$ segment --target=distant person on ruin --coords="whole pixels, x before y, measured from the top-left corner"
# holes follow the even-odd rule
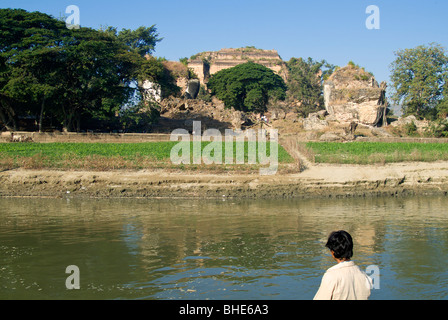
[[[351,259],[353,255],[353,241],[351,235],[345,231],[342,230],[331,233],[326,244],[337,264],[327,270],[322,279],[320,287],[313,300],[366,300],[369,298],[372,286],[371,280]]]

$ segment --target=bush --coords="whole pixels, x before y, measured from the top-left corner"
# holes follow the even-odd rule
[[[434,121],[428,129],[427,134],[428,135],[434,137],[440,138],[441,137],[448,137],[448,121],[445,119],[440,119],[435,121]]]
[[[210,93],[207,91],[203,85],[201,85],[199,91],[197,98],[201,100],[206,102],[210,102],[212,101],[212,97]]]
[[[417,132],[417,128],[416,124],[412,121],[404,126],[405,132],[407,135],[411,136],[416,134]]]

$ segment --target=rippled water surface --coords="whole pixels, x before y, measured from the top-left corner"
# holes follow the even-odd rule
[[[0,199],[0,299],[264,299],[312,299],[326,269],[334,264],[324,246],[328,234],[335,229],[345,229],[351,233],[355,242],[354,260],[363,269],[375,264],[380,269],[379,288],[372,291],[371,299],[446,299],[448,295],[448,211],[448,199],[444,197],[413,198],[256,201],[170,200]],[[78,266],[80,273],[80,290],[66,289],[66,268],[70,265]]]

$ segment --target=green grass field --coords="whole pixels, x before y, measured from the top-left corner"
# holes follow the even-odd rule
[[[423,161],[428,162],[442,160],[448,160],[448,144],[442,143],[418,143],[398,142],[394,143],[378,142],[352,142],[348,143],[332,142],[309,142],[302,146],[302,150],[306,153],[310,159],[317,163],[361,164],[375,164],[411,161]]]
[[[262,164],[248,164],[248,144],[245,142],[244,165],[226,165],[224,160],[225,150],[223,146],[223,164],[202,165],[188,164],[175,165],[170,160],[171,150],[178,142],[165,142],[127,143],[0,143],[0,169],[24,168],[29,169],[71,169],[92,170],[169,168],[186,170],[190,169],[221,170],[257,170]],[[394,143],[378,142],[352,142],[348,143],[332,142],[309,142],[301,144],[301,151],[316,163],[351,164],[380,164],[409,161],[429,161],[448,160],[448,144],[442,143],[418,143],[398,142]],[[279,145],[278,152],[278,162],[280,166],[294,163],[294,159],[290,155],[283,147]],[[201,142],[202,151],[210,142]],[[233,146],[234,154],[236,160],[236,142]],[[268,156],[270,143],[266,144]]]
[[[123,169],[166,168],[201,168],[205,169],[209,166],[214,169],[225,166],[224,164],[202,165],[175,165],[170,162],[171,149],[179,142],[165,142],[127,143],[4,143],[0,144],[0,168],[4,169],[19,168],[79,169],[96,169],[100,170]],[[278,164],[294,163],[293,158],[279,144],[278,151]],[[245,146],[244,163],[248,164],[248,145],[246,141]],[[242,166],[258,168],[261,164],[251,165],[238,165],[240,170]],[[236,142],[233,143],[234,159],[236,159]],[[210,142],[201,142],[202,151]],[[266,143],[268,157],[270,144]],[[223,143],[223,164],[225,151]],[[227,169],[231,169],[232,165],[227,165]],[[193,149],[191,144],[191,155]]]

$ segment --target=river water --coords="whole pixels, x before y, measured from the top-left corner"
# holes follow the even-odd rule
[[[354,260],[364,271],[370,266],[375,266],[376,288],[372,290],[371,299],[448,299],[448,197],[419,197],[414,198],[313,199],[307,200],[219,200],[77,199],[38,199],[0,198],[0,299],[167,299],[215,300],[228,299],[259,300],[280,299],[285,300],[312,299],[319,286],[322,274],[335,263],[324,246],[328,234],[334,230],[344,229],[351,233],[355,241]],[[69,290],[66,285],[75,283],[74,276],[79,276],[79,289]],[[75,265],[80,272],[66,272],[66,267]]]

